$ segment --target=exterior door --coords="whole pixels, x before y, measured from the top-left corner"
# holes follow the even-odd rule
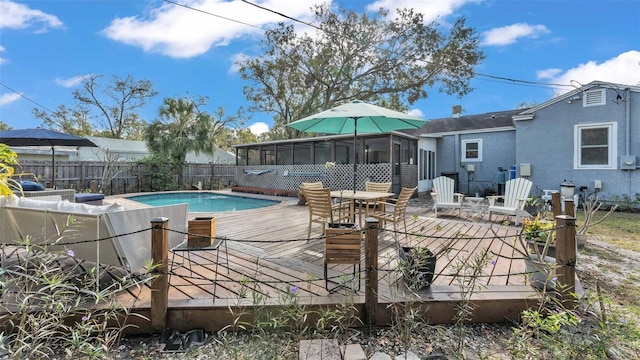
[[[395,142],[394,140],[392,147],[393,147],[392,152],[392,190],[395,194],[399,194],[401,190],[401,146],[400,142]]]

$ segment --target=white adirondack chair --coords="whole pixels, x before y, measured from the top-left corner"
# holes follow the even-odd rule
[[[521,215],[527,214],[524,210],[524,206],[530,192],[533,183],[529,180],[522,178],[516,178],[511,180],[506,181],[505,188],[505,192],[504,196],[488,196],[489,204],[489,221],[491,221],[491,217],[493,213],[498,213],[517,217],[514,224],[519,225]],[[495,203],[498,198],[505,199],[502,204]]]
[[[433,188],[434,192],[431,194],[434,201],[433,209],[437,218],[437,211],[439,208],[452,209],[459,209],[459,216],[461,216],[462,206],[464,196],[463,194],[454,192],[455,186],[455,181],[451,178],[445,176],[441,176],[433,179]]]

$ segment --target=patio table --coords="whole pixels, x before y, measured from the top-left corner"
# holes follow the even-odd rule
[[[360,227],[362,227],[362,221],[363,209],[366,218],[369,212],[369,205],[381,200],[383,200],[395,196],[394,193],[363,191],[343,190],[335,190],[331,192],[331,197],[336,198],[347,199],[351,201],[350,208],[350,217],[355,223],[355,200],[358,200],[358,214]]]

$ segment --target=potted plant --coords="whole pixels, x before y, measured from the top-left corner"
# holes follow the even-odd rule
[[[539,258],[550,257],[554,258],[556,246],[555,244],[556,236],[553,222],[542,218],[539,213],[535,218],[525,218],[521,233],[528,246],[530,251]]]
[[[542,206],[544,205],[544,200],[538,196],[533,195],[535,196],[528,197],[526,201],[525,200],[524,210],[531,215],[535,217],[539,215],[541,211],[540,211]]]
[[[576,231],[576,243],[579,249],[580,248],[585,246],[587,241],[587,235],[586,233],[589,227],[599,224],[618,208],[618,204],[611,206],[607,212],[602,215],[600,219],[595,220],[595,216],[604,203],[597,194],[592,195],[585,199],[583,204],[584,218],[583,222]]]
[[[400,246],[398,256],[399,264],[399,268],[404,278],[405,282],[410,289],[419,290],[428,287],[432,284],[434,276],[436,263],[436,255],[427,248],[420,246],[411,247],[405,246]]]

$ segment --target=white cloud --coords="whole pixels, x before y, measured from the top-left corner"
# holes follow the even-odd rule
[[[593,81],[600,81],[630,85],[638,85],[640,82],[640,51],[632,50],[605,61],[599,64],[595,61],[588,61],[587,63],[581,64],[558,75],[550,79],[551,83],[583,85]],[[572,90],[571,88],[564,88],[557,91],[556,96]]]
[[[58,84],[64,87],[69,88],[74,87],[80,84],[85,77],[89,75],[86,74],[84,75],[80,75],[65,79],[60,78],[56,78],[55,81]]]
[[[409,115],[415,116],[420,118],[424,118],[424,113],[419,109],[410,109],[408,112]]]
[[[416,0],[379,0],[367,5],[366,9],[369,11],[376,11],[380,8],[384,8],[390,10],[390,15],[394,15],[396,9],[403,8],[412,8],[415,12],[423,13],[426,24],[439,18],[438,17],[442,18],[452,14],[459,8],[469,3],[479,3],[481,0],[440,0],[436,1]]]
[[[63,24],[56,16],[45,13],[39,10],[32,9],[23,4],[17,3],[10,1],[0,1],[0,24],[0,29],[6,28],[15,29],[35,28],[35,33],[40,33],[47,32],[51,28],[64,28]]]
[[[537,79],[551,79],[555,77],[562,72],[562,70],[557,68],[550,68],[552,69],[548,69],[537,71],[536,74]]]
[[[1,57],[0,58],[0,65],[1,65],[7,62],[7,60]],[[0,53],[4,52],[5,50],[5,48],[4,47],[0,45]]]
[[[514,43],[520,38],[526,37],[527,38],[537,38],[542,35],[549,34],[550,30],[544,25],[531,25],[524,23],[518,23],[498,28],[495,28],[481,34],[482,39],[482,44],[488,46],[502,46]]]
[[[247,55],[243,53],[237,53],[239,54],[234,54],[231,58],[232,63],[228,70],[228,74],[234,74],[238,73],[239,69],[240,68],[238,64],[239,62],[243,62],[251,58]]]
[[[249,125],[248,128],[252,133],[258,136],[269,131],[269,125],[263,122],[256,122],[256,123]]]
[[[180,2],[195,10],[168,3],[165,3],[143,15],[117,18],[101,32],[110,39],[141,48],[145,51],[158,53],[177,58],[188,58],[198,56],[217,46],[227,46],[233,39],[263,33],[262,25],[285,21],[286,19],[276,14],[239,1],[209,0],[193,0]],[[302,20],[307,20],[311,15],[309,9],[312,4],[322,2],[322,0],[306,1],[290,0],[255,1],[263,7],[277,11]],[[240,20],[243,24],[227,19]]]
[[[17,93],[8,93],[0,95],[0,105],[5,105],[13,102],[16,101],[21,98],[21,95]]]

